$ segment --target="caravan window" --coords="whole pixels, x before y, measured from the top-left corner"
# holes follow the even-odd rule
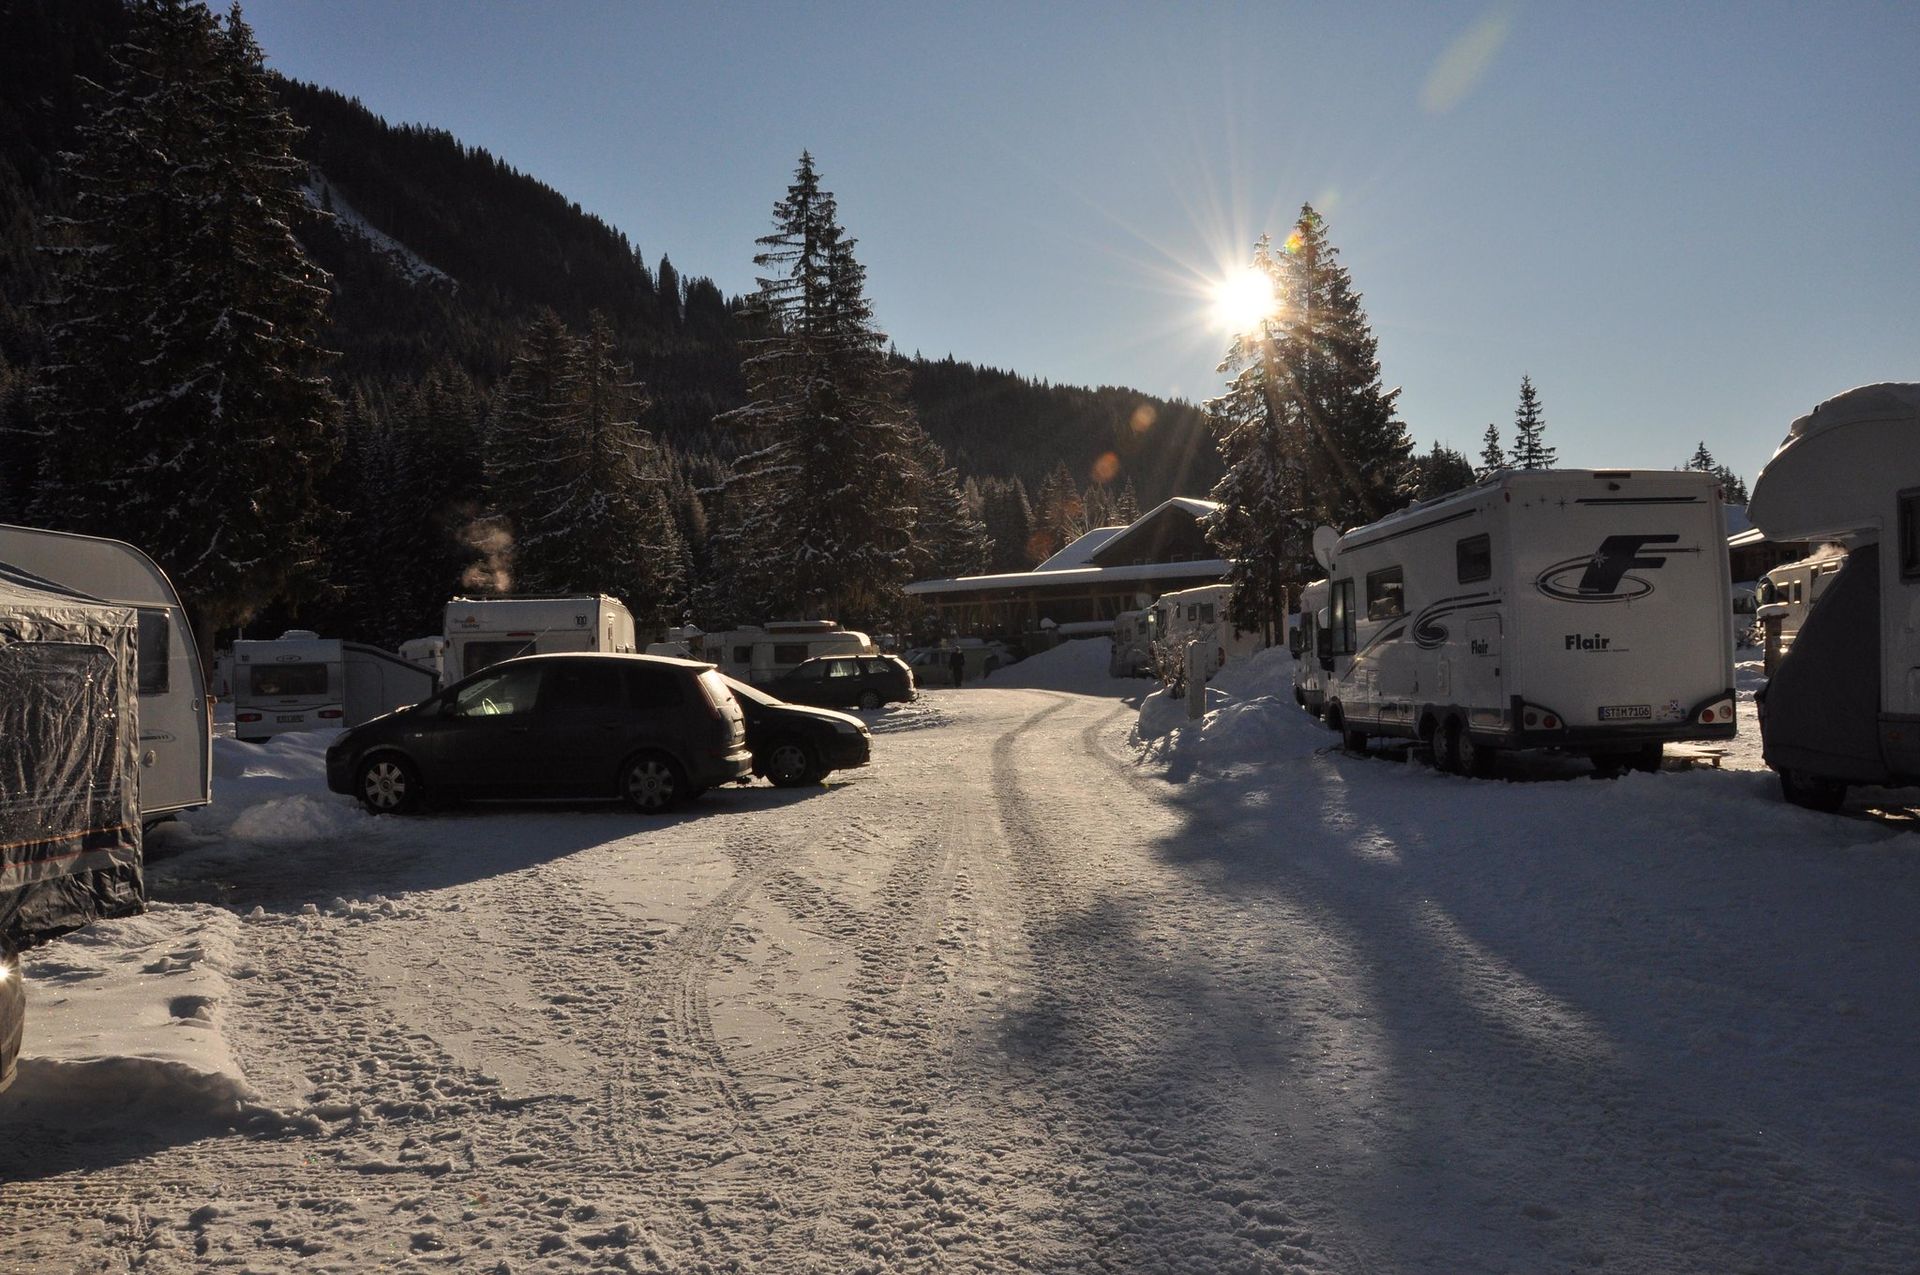
[[[1900,571],[1902,580],[1920,578],[1920,488],[1900,493],[1898,500],[1898,534],[1900,549]]]
[[[138,610],[137,657],[137,675],[138,695],[166,694],[169,689],[170,633],[168,613],[163,609],[143,608]]]
[[[462,671],[464,675],[471,675],[500,662],[523,655],[535,653],[533,640],[516,639],[503,641],[474,641],[466,644],[463,657],[464,666]]]
[[[752,645],[735,645],[732,649],[731,662],[737,665],[752,665]]]
[[[1331,641],[1329,651],[1322,653],[1336,655],[1351,654],[1355,648],[1354,582],[1350,579],[1335,582],[1330,588],[1330,635]]]
[[[772,662],[776,665],[792,665],[802,663],[810,657],[809,647],[803,643],[782,643],[774,645]]]
[[[316,663],[289,663],[285,664],[252,665],[249,670],[249,690],[252,695],[264,697],[325,696],[328,691],[328,665]]]
[[[1200,604],[1199,611],[1199,622],[1209,624],[1213,623],[1215,618],[1215,607],[1213,603]]]
[[[1404,614],[1404,589],[1402,568],[1395,566],[1370,573],[1367,578],[1367,612],[1369,620],[1384,620]]]
[[[1462,584],[1488,580],[1491,576],[1491,561],[1490,536],[1484,533],[1456,541],[1457,582]]]

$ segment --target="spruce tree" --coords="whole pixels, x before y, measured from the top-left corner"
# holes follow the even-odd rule
[[[1501,446],[1499,432],[1495,424],[1489,422],[1483,437],[1483,446],[1480,456],[1480,464],[1476,471],[1479,477],[1484,478],[1499,471],[1509,468],[1509,461]]]
[[[69,267],[37,393],[36,416],[44,443],[32,514],[44,524],[128,539],[160,561],[187,600],[203,642],[272,601],[312,589],[320,578],[321,541],[333,524],[318,489],[336,454],[337,401],[324,375],[330,356],[320,345],[328,300],[326,278],[307,258],[292,229],[310,214],[302,192],[307,168],[293,153],[298,132],[278,102],[256,43],[236,8],[223,23],[202,5],[179,0],[141,0],[132,7],[132,37],[112,54],[119,75],[112,89],[97,90],[67,175],[77,203],[55,255]]]
[[[742,582],[777,612],[856,620],[896,613],[911,569],[912,463],[904,378],[889,362],[887,338],[876,326],[865,293],[865,274],[838,219],[835,198],[821,187],[811,155],[803,152],[794,180],[774,210],[775,230],[761,239],[755,264],[766,271],[749,305],[762,336],[748,341],[742,367],[750,402],[720,419],[745,434],[749,450],[738,459],[728,485],[733,560],[759,574],[759,587]]]
[[[1702,439],[1698,444],[1695,452],[1683,468],[1691,470],[1706,472],[1715,472],[1718,467],[1711,453]]]
[[[1477,479],[1473,466],[1461,452],[1444,447],[1436,440],[1430,452],[1418,458],[1420,477],[1418,495],[1419,500],[1434,499],[1473,485]]]
[[[575,476],[571,436],[576,431],[580,352],[576,341],[559,316],[548,308],[537,314],[514,357],[506,380],[496,396],[486,435],[487,506],[508,525],[513,542],[512,588],[526,593],[563,588],[554,577],[567,569],[565,537],[571,526],[561,511]],[[554,464],[563,455],[568,463]]]
[[[1557,456],[1555,449],[1544,444],[1543,439],[1545,423],[1537,393],[1528,376],[1523,375],[1519,400],[1515,413],[1515,440],[1511,458],[1511,467],[1522,469],[1548,469],[1554,466]]]
[[[910,431],[916,513],[913,532],[913,574],[918,578],[942,578],[978,574],[985,569],[992,547],[983,523],[974,516],[942,449],[917,424]]]
[[[1130,476],[1115,501],[1113,513],[1114,521],[1123,525],[1130,524],[1140,517],[1141,511],[1137,494]]]

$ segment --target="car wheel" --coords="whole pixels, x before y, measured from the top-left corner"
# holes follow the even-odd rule
[[[863,709],[872,710],[880,708],[883,703],[883,699],[879,692],[870,689],[861,691],[858,697],[858,706]]]
[[[805,785],[813,780],[815,763],[808,746],[796,740],[789,739],[778,742],[769,753],[765,769],[768,779],[777,786],[785,788]]]
[[[369,811],[375,814],[397,814],[409,812],[419,806],[421,785],[416,768],[407,759],[396,754],[384,753],[365,758],[359,765],[355,787],[356,794]]]
[[[1459,730],[1456,751],[1460,773],[1476,777],[1487,777],[1493,773],[1497,750],[1491,746],[1477,742],[1463,725]]]
[[[1789,803],[1822,813],[1836,813],[1845,801],[1847,785],[1839,782],[1785,769],[1780,774],[1783,797]]]
[[[635,809],[643,813],[661,813],[670,809],[687,795],[689,790],[677,764],[668,756],[658,753],[644,753],[629,762],[624,772],[621,789],[622,794]]]

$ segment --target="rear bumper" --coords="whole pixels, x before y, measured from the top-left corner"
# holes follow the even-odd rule
[[[703,787],[712,787],[751,778],[754,772],[752,754],[744,743],[735,750],[719,754],[704,753],[692,759],[690,781]]]
[[[1678,722],[1674,723],[1637,723],[1552,730],[1485,732],[1487,739],[1502,739],[1512,748],[1557,748],[1575,751],[1628,751],[1652,743],[1732,740],[1736,737],[1736,725],[1732,723],[1710,725]],[[1479,737],[1484,733],[1476,729],[1474,734]]]

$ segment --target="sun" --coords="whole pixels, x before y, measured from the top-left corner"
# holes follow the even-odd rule
[[[1215,322],[1222,330],[1232,333],[1248,333],[1272,315],[1276,307],[1276,297],[1271,277],[1261,270],[1245,267],[1216,282],[1213,289],[1213,314]]]

